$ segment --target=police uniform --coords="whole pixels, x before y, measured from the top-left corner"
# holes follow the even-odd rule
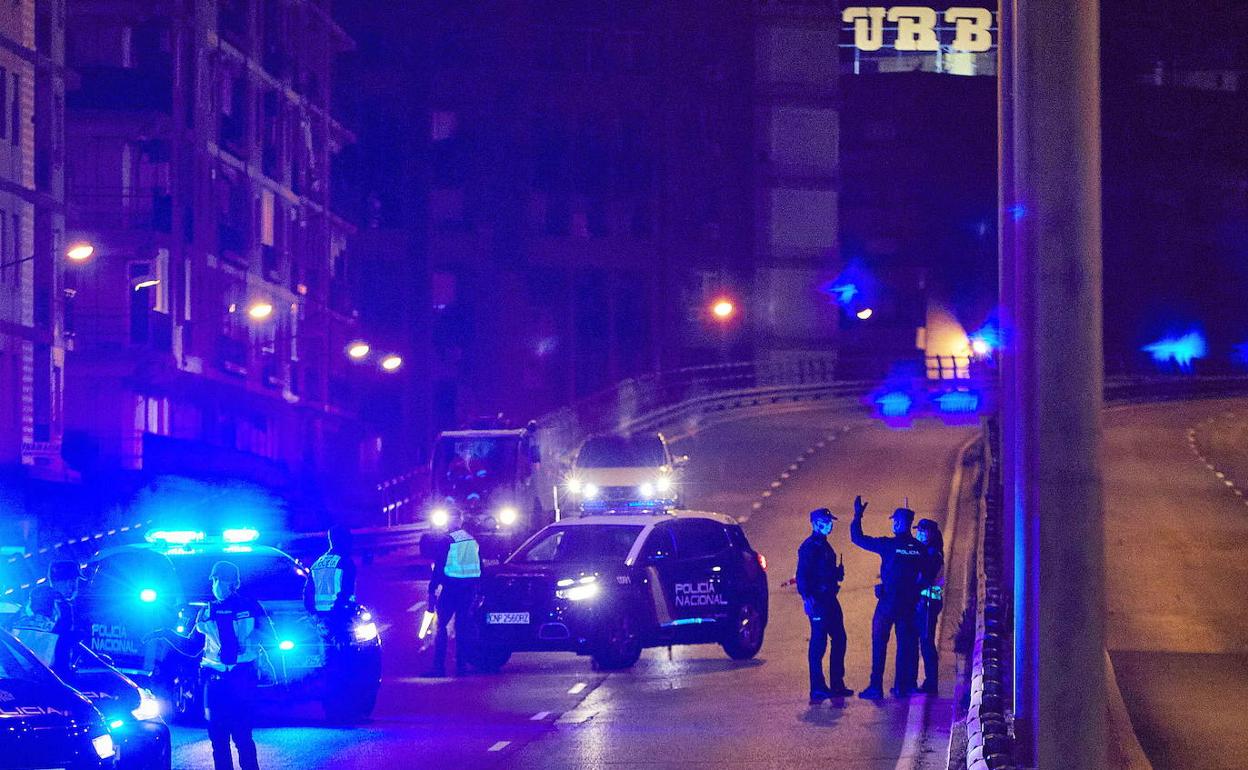
[[[915,611],[923,584],[924,566],[927,560],[926,548],[908,532],[890,537],[870,537],[863,533],[861,516],[856,515],[851,523],[851,541],[856,545],[881,556],[881,585],[877,586],[877,603],[872,622],[872,663],[869,690],[882,690],[883,672],[890,634],[895,628],[897,644],[895,676],[895,687],[899,694],[914,690],[917,682],[918,646]]]
[[[843,568],[838,566],[836,554],[824,535],[814,532],[799,546],[796,580],[798,592],[804,600],[810,602],[813,610],[809,617],[811,632],[808,650],[810,690],[812,697],[831,691],[838,694],[847,689],[844,683],[844,664],[847,642],[842,609],[838,599],[839,585],[844,576]],[[823,656],[830,640],[831,648],[828,664],[828,678],[825,682],[822,670]]]
[[[343,550],[331,548],[312,565],[305,589],[305,605],[308,610],[322,618],[333,637],[341,641],[349,630],[352,612],[355,606],[355,591],[357,568],[351,556]]]
[[[239,765],[242,770],[258,770],[255,744],[252,735],[252,713],[257,681],[256,663],[261,639],[271,632],[271,622],[262,606],[255,600],[234,593],[223,600],[214,600],[198,614],[194,630],[204,634],[205,642],[201,664],[205,678],[205,708],[215,770],[232,770],[230,744],[231,738],[239,754]]]
[[[925,543],[925,557],[922,581],[923,586],[917,603],[915,623],[919,637],[919,645],[925,676],[922,691],[936,693],[939,679],[939,665],[936,635],[938,617],[943,607],[943,587],[938,580],[943,566],[943,554],[941,548]]]
[[[444,554],[440,554],[435,564],[429,590],[431,596],[440,588],[437,603],[437,631],[434,648],[434,673],[444,672],[449,635],[448,627],[453,617],[465,618],[469,613],[481,574],[481,565],[478,541],[462,527],[450,533]],[[467,629],[457,622],[460,640],[456,655],[457,669],[462,672],[465,667],[463,647]]]
[[[70,653],[76,640],[73,607],[71,601],[49,585],[39,585],[32,590],[28,602],[13,623],[12,633],[28,647],[45,665],[62,675],[69,669]]]

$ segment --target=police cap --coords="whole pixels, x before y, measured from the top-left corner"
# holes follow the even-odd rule
[[[822,507],[814,509],[810,512],[809,516],[812,523],[825,520],[830,520],[835,521],[839,519],[826,507]]]
[[[240,572],[237,566],[231,562],[225,561],[219,561],[214,564],[210,573],[210,578],[219,580],[228,584],[237,585],[241,583],[241,579]]]
[[[898,507],[893,513],[891,517],[892,519],[901,518],[905,519],[908,524],[913,522],[915,515],[916,515],[914,510],[904,507]]]

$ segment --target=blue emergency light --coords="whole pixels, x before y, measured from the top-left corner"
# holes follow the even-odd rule
[[[182,546],[205,540],[205,533],[201,531],[181,530],[154,530],[147,533],[145,538],[148,542]]]
[[[234,544],[240,544],[253,542],[259,539],[260,535],[259,531],[253,528],[232,528],[223,530],[222,538],[225,543]]]
[[[140,600],[145,603],[154,603],[158,597],[158,594],[156,590],[152,588],[144,588],[139,593]]]
[[[280,641],[279,646],[279,650],[286,651],[292,651],[295,647],[295,642],[291,640],[288,639]]]

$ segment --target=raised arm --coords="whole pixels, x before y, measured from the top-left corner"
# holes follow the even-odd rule
[[[863,531],[862,518],[868,504],[858,496],[854,502],[854,516],[851,522],[850,528],[851,542],[860,548],[877,553],[883,553],[888,542],[888,538],[866,536]]]

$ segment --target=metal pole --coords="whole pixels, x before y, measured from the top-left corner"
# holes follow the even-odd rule
[[[1014,306],[1017,328],[1015,417],[1018,430],[1016,477],[1017,553],[1019,557],[1016,600],[1021,633],[1016,640],[1020,705],[1024,731],[1021,762],[1025,767],[1099,770],[1105,766],[1105,745],[1103,540],[1099,454],[1102,396],[1099,33],[1099,0],[1016,0],[1012,19],[1013,95],[1012,102],[1015,205]]]

